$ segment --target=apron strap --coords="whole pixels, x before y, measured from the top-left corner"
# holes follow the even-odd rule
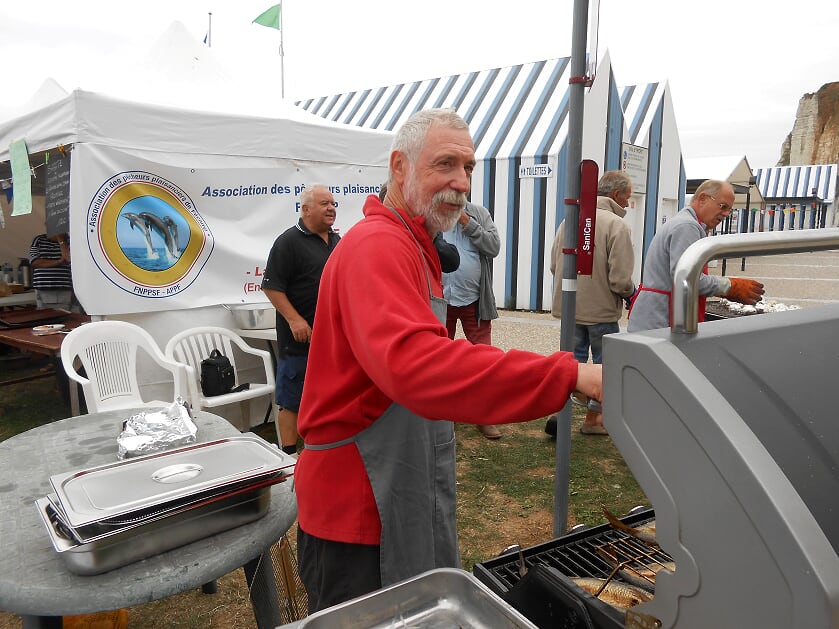
[[[430,270],[421,246],[411,230],[409,226],[400,213],[393,208],[388,206],[388,209],[396,215],[398,219],[402,222],[406,229],[417,245],[421,260],[422,260],[425,270],[429,300],[434,297],[432,290],[430,279]]]
[[[356,436],[361,433],[355,433],[357,434],[339,441],[325,444],[308,444],[304,442],[303,447],[309,450],[327,450],[336,448],[356,442]]]
[[[670,291],[652,288],[643,286],[644,285],[639,285],[639,292],[642,291],[654,292],[655,293],[667,295],[669,297],[671,293]]]

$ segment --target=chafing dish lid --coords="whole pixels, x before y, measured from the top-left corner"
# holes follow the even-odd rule
[[[258,480],[276,474],[295,463],[294,459],[263,440],[255,437],[242,436],[202,443],[86,469],[51,476],[50,481],[70,525],[75,527],[129,514],[135,511],[161,505],[207,490],[222,489],[230,484],[250,480]]]

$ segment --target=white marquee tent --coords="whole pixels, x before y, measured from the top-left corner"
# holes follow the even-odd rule
[[[151,52],[163,66],[158,74],[146,63],[147,76],[126,91],[141,89],[146,100],[118,97],[77,88],[64,96],[49,83],[49,96],[0,124],[0,179],[10,179],[10,145],[24,139],[34,173],[33,216],[11,216],[4,197],[1,207],[9,230],[0,230],[0,248],[11,263],[26,255],[31,237],[44,231],[43,162],[48,151],[52,160],[71,159],[69,183],[69,229],[73,258],[73,282],[79,299],[88,314],[136,320],[162,344],[176,331],[198,324],[220,324],[235,328],[230,314],[222,305],[266,300],[259,289],[261,273],[274,238],[297,221],[299,193],[303,185],[316,182],[331,186],[339,207],[336,226],[345,231],[361,217],[362,200],[385,180],[391,133],[349,127],[325,121],[284,102],[263,102],[252,92],[220,80],[207,48],[199,45],[176,23]],[[135,217],[142,212],[160,219],[143,231]],[[10,236],[17,221],[29,222],[30,234]],[[19,190],[26,183],[23,177],[12,184]],[[185,60],[180,70],[173,66],[173,59]],[[64,146],[67,158],[60,155],[57,147]]]
[[[170,61],[165,72],[141,81],[147,101],[131,100],[79,89],[62,97],[54,88],[47,102],[0,124],[0,179],[10,179],[10,145],[24,139],[34,173],[33,212],[43,213],[44,153],[61,160],[57,147],[65,146],[72,165],[70,179],[70,232],[74,255],[74,280],[81,303],[90,314],[103,315],[179,309],[254,300],[243,287],[263,266],[274,237],[295,222],[300,188],[314,180],[333,187],[339,206],[338,226],[346,231],[359,217],[363,198],[384,181],[391,134],[330,123],[283,102],[264,103],[222,81],[190,47],[202,48],[179,25],[173,25],[155,49],[151,57],[187,59],[183,89],[170,89],[178,84]],[[159,190],[162,201],[181,214],[179,249],[166,268],[145,268],[132,275],[123,252],[108,250],[141,246],[139,231],[111,204],[115,190],[131,199],[152,195]],[[0,262],[26,255],[30,238],[13,240],[0,231]],[[41,219],[12,216],[4,199],[2,207],[7,225]],[[187,106],[158,104],[181,94]],[[273,110],[273,117],[256,116],[249,112]],[[148,186],[131,192],[124,189],[143,182]],[[162,245],[152,229],[152,249]],[[172,51],[178,40],[183,44],[181,54]],[[205,77],[199,90],[195,81],[198,75]]]

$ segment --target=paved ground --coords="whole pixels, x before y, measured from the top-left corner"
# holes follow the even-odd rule
[[[752,278],[763,283],[766,291],[764,299],[804,308],[839,302],[839,250],[753,257],[746,258],[745,270],[741,270],[741,258],[726,259],[725,276]],[[500,318],[493,323],[493,344],[504,349],[516,348],[547,354],[559,350],[561,321],[554,318],[547,312],[499,311]],[[717,261],[717,265],[708,271],[713,274],[722,274],[722,261]],[[622,330],[626,329],[626,317],[620,322]]]
[[[747,277],[764,283],[766,291],[765,300],[773,299],[789,305],[796,304],[802,307],[816,306],[839,301],[839,251],[822,251],[804,253],[754,257],[746,258],[745,270],[741,270],[742,266],[741,258],[726,260],[726,276]],[[711,271],[718,274],[722,269],[722,262],[718,261],[717,267]]]

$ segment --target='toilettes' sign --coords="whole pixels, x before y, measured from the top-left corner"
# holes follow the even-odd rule
[[[553,170],[549,164],[535,164],[530,166],[522,165],[519,168],[519,178],[547,178],[553,176]]]

